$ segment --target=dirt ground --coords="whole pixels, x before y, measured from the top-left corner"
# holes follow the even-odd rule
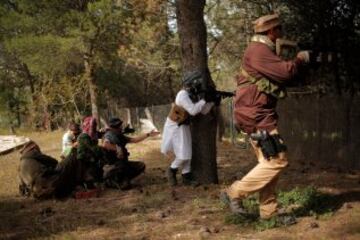
[[[160,139],[153,139],[129,146],[130,158],[134,160],[143,160],[147,165],[146,173],[134,181],[136,188],[128,191],[104,190],[98,198],[78,200],[71,198],[63,200],[38,200],[23,198],[18,195],[17,170],[20,155],[16,152],[0,157],[0,239],[107,239],[142,240],[153,239],[157,240],[172,239],[248,239],[360,239],[360,171],[318,166],[315,158],[309,166],[300,161],[291,164],[280,180],[279,189],[288,190],[298,187],[314,186],[321,191],[334,195],[342,204],[331,214],[320,217],[300,217],[295,225],[262,231],[257,230],[250,226],[245,227],[226,223],[225,218],[230,214],[220,203],[218,199],[219,191],[236,179],[240,178],[257,163],[251,150],[232,145],[225,141],[218,144],[219,185],[200,186],[195,188],[181,186],[171,189],[166,183],[165,170],[169,163],[159,152]],[[52,133],[35,133],[28,135],[39,144],[44,153],[59,158],[61,145],[61,131]]]

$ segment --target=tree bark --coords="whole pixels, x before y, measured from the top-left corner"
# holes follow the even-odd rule
[[[35,82],[34,84],[35,78],[31,73],[27,65],[23,63],[19,65],[21,66],[21,68],[24,73],[25,79],[27,79],[30,89],[31,95],[30,114],[29,113],[30,118],[28,121],[28,123],[36,125],[36,114],[40,112],[41,112],[41,110],[39,104],[39,97],[36,95],[35,90]]]
[[[90,62],[88,57],[85,57],[84,66],[85,64],[85,78],[87,82],[89,87],[90,99],[91,104],[92,116],[96,118],[98,122],[99,124],[100,122],[100,117],[98,107],[98,97],[97,88],[94,77],[93,76],[93,67],[91,63]]]
[[[182,59],[182,69],[183,73],[196,70],[201,71],[203,75],[205,86],[213,85],[208,67],[207,44],[207,34],[204,19],[204,12],[205,0],[176,0],[176,10],[178,31],[180,39]],[[218,183],[216,156],[216,114],[212,110],[210,114],[204,115],[200,114],[195,117],[191,123],[192,141],[193,146],[192,167],[193,175],[198,182],[205,184],[214,183]]]

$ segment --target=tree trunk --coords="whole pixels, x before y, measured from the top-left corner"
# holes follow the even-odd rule
[[[37,113],[41,112],[41,108],[39,104],[39,97],[36,95],[35,90],[35,82],[34,84],[35,79],[33,75],[31,74],[29,69],[27,65],[25,64],[21,64],[22,69],[27,80],[30,88],[31,96],[31,101],[29,114],[30,118],[28,121],[28,122],[30,126],[32,125],[36,127],[36,121],[37,123],[36,117],[36,113]]]
[[[93,67],[88,58],[86,56],[84,64],[85,66],[85,78],[87,82],[89,87],[90,99],[91,104],[92,116],[96,118],[98,120],[98,124],[100,121],[100,117],[98,109],[98,104],[97,106],[98,100],[97,102],[98,98],[97,88],[94,77],[93,76]]]
[[[182,68],[183,73],[196,70],[201,71],[204,77],[205,85],[213,85],[213,83],[208,69],[207,48],[207,35],[205,23],[203,18],[204,12],[205,0],[176,0],[176,7],[177,23],[180,40],[182,59]],[[192,165],[192,171],[196,180],[203,184],[218,183],[216,156],[216,115],[214,111],[210,111],[212,112],[206,115],[198,114],[193,120],[191,126],[193,150]]]
[[[49,113],[49,109],[47,108],[49,108],[47,103],[44,103],[43,106],[43,123],[42,125],[45,130],[49,132],[52,130],[51,125],[51,114]]]
[[[167,79],[168,85],[170,92],[170,98],[171,100],[175,99],[176,95],[174,91],[173,84],[172,76],[171,72],[168,72],[166,77]]]
[[[217,128],[217,138],[218,142],[222,142],[223,136],[224,138],[225,130],[225,125],[224,116],[223,116],[221,108],[219,108],[221,107],[217,108],[217,119],[218,123]]]

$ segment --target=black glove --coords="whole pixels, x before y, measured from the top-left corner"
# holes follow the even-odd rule
[[[221,94],[219,94],[215,91],[213,90],[209,90],[205,92],[204,100],[207,102],[215,102],[213,103],[217,106],[219,106],[222,98]]]
[[[196,95],[197,101],[196,102],[199,100],[204,99],[206,102],[206,92],[201,92]],[[190,97],[191,99],[191,96]]]
[[[210,90],[209,90],[205,92],[204,95],[204,100],[207,102],[215,102],[215,95],[214,91]]]
[[[215,106],[219,106],[221,102],[222,98],[223,97],[219,94],[217,94],[216,93],[214,102]]]

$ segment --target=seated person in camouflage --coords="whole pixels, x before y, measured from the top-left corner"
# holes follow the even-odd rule
[[[97,130],[98,126],[98,121],[95,117],[91,116],[90,116],[83,118],[82,127],[82,133],[85,133],[89,135],[92,140],[93,141],[97,143],[98,143],[98,140],[101,139],[104,133],[103,129]]]
[[[24,145],[24,146],[20,152],[21,155],[19,167],[19,181],[20,179],[19,188],[20,194],[24,196],[32,196],[36,198],[57,197],[63,197],[69,195],[74,189],[76,185],[82,181],[82,168],[81,163],[76,157],[76,149],[73,149],[68,156],[60,163],[55,159],[42,153],[38,145],[35,142],[31,141]]]
[[[69,124],[68,131],[63,135],[62,142],[62,148],[61,159],[64,159],[71,151],[71,149],[77,145],[77,141],[76,140],[81,131],[79,124],[73,123],[73,122]]]
[[[98,141],[100,132],[97,131],[97,122],[95,118],[91,117],[84,118],[84,121],[82,127],[83,132],[79,136],[77,139],[77,157],[83,164],[85,169],[83,186],[90,189],[95,188],[95,184],[102,182],[102,177],[103,173],[102,169],[105,161],[104,159],[105,157],[104,152],[100,146],[98,145]]]
[[[136,143],[142,141],[147,138],[151,136],[156,136],[160,132],[152,131],[146,134],[141,135],[134,137],[129,137],[124,135],[122,125],[123,121],[118,118],[112,118],[109,122],[109,128],[106,132],[104,136],[104,140],[103,147],[106,149],[108,162],[104,167],[104,179],[107,186],[119,188],[123,190],[130,189],[131,187],[131,180],[140,174],[145,171],[145,163],[138,161],[128,161],[129,153],[126,147],[126,143]]]

